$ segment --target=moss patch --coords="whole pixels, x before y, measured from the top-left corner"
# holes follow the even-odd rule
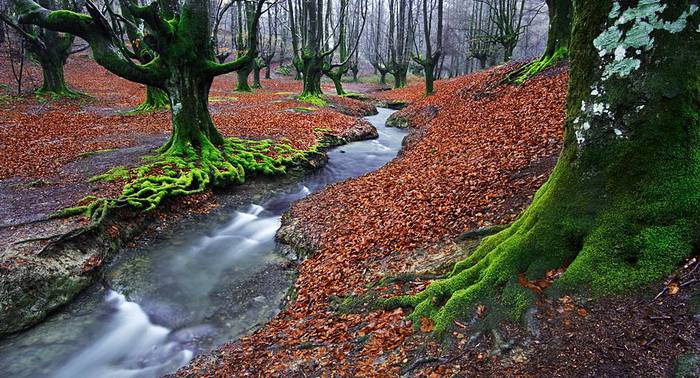
[[[220,149],[212,145],[203,147],[201,151],[196,151],[191,146],[148,158],[149,163],[132,169],[121,167],[114,168],[104,174],[93,177],[91,181],[112,181],[120,179],[129,180],[118,198],[101,198],[89,197],[80,201],[78,206],[61,210],[52,216],[59,217],[78,215],[93,216],[104,208],[121,207],[127,206],[146,211],[154,209],[167,197],[199,193],[211,186],[221,186],[229,184],[242,184],[247,176],[259,174],[267,175],[282,174],[286,172],[288,167],[299,163],[312,154],[318,153],[318,145],[306,150],[298,150],[289,145],[268,140],[248,140],[236,138],[228,138]]]
[[[299,101],[311,104],[320,107],[324,107],[328,105],[328,101],[323,98],[323,97],[315,95],[303,95],[298,98]]]

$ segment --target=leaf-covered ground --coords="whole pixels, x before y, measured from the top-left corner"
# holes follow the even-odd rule
[[[84,54],[70,59],[66,67],[66,83],[87,96],[77,99],[44,100],[31,95],[31,89],[40,85],[41,72],[32,65],[25,77],[24,97],[11,97],[14,85],[10,63],[5,58],[0,61],[0,116],[0,194],[7,198],[0,206],[2,217],[0,225],[15,225],[38,220],[59,209],[72,206],[88,194],[102,197],[117,196],[121,191],[124,181],[87,183],[89,177],[103,173],[113,167],[141,165],[140,158],[164,142],[171,131],[169,110],[138,114],[129,112],[145,98],[145,87],[119,78],[102,68]],[[321,108],[297,101],[294,97],[301,91],[301,83],[290,79],[262,80],[265,88],[251,93],[235,93],[235,74],[216,78],[210,96],[210,109],[215,123],[225,136],[280,141],[299,149],[306,149],[317,143],[322,134],[344,135],[361,121],[355,116],[371,111],[371,107],[359,101],[331,96],[329,106]],[[365,90],[370,86],[355,87],[350,89]]]
[[[311,372],[334,372],[340,375],[397,375],[408,356],[402,341],[413,333],[401,310],[343,314],[335,310],[333,298],[364,293],[368,285],[385,276],[408,270],[419,248],[429,255],[438,242],[478,227],[508,222],[516,216],[547,177],[560,150],[567,80],[566,70],[560,69],[543,75],[521,87],[493,85],[503,76],[505,67],[440,83],[437,95],[419,101],[399,114],[408,118],[415,127],[401,156],[383,168],[360,178],[336,184],[296,204],[291,211],[299,229],[318,251],[300,265],[294,302],[260,331],[250,337],[222,348],[216,363],[204,356],[194,363],[190,371],[198,373],[218,371],[230,376],[305,374]],[[401,90],[403,98],[419,98],[420,85]],[[418,291],[426,282],[418,282],[413,289]]]
[[[178,373],[182,376],[407,376],[430,377],[455,376],[617,376],[631,374],[661,376],[688,369],[690,376],[697,373],[698,333],[698,261],[693,259],[668,282],[641,289],[638,294],[595,301],[580,297],[542,298],[535,313],[528,314],[527,326],[506,323],[491,332],[481,333],[467,321],[457,323],[447,345],[427,335],[431,324],[421,324],[417,332],[406,320],[404,310],[378,311],[365,307],[372,297],[417,292],[431,281],[424,273],[444,272],[455,259],[463,258],[479,241],[479,237],[464,238],[466,231],[514,220],[549,174],[560,150],[568,74],[564,68],[551,69],[520,87],[495,85],[511,67],[504,67],[438,83],[438,94],[424,100],[420,84],[376,95],[383,101],[416,101],[398,114],[414,126],[403,154],[385,167],[358,179],[341,182],[295,204],[289,215],[294,226],[317,251],[300,265],[291,304],[273,320],[252,335],[222,347],[214,355],[202,356]],[[475,317],[483,316],[487,308],[479,308]]]

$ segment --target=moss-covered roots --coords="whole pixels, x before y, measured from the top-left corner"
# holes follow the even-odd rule
[[[244,183],[246,176],[258,174],[272,175],[285,173],[288,167],[297,163],[317,152],[317,146],[307,150],[299,150],[285,144],[264,140],[259,141],[230,138],[225,140],[220,149],[209,143],[203,144],[201,149],[195,150],[191,145],[175,149],[171,147],[166,153],[151,158],[153,162],[128,171],[122,167],[118,167],[91,179],[109,181],[125,178],[128,182],[118,198],[105,198],[87,197],[80,201],[79,206],[64,209],[54,214],[55,218],[78,215],[93,216],[97,213],[102,213],[103,208],[122,207],[128,206],[145,211],[153,210],[167,197],[199,193],[209,187]]]
[[[48,88],[45,86],[38,88],[35,92],[36,97],[40,99],[46,99],[57,100],[62,98],[66,98],[75,99],[80,98],[87,95],[80,92],[70,89],[65,85],[59,88]]]
[[[568,49],[564,47],[558,49],[551,55],[546,54],[516,70],[507,75],[504,81],[514,83],[518,85],[521,85],[531,78],[551,67],[553,67],[561,61],[565,60],[568,54]]]
[[[302,93],[298,98],[299,101],[320,107],[324,107],[328,105],[328,100],[324,99],[322,94],[314,94]]]
[[[412,317],[417,325],[429,318],[434,321],[434,333],[445,334],[456,320],[468,320],[486,306],[485,324],[505,318],[517,320],[534,299],[531,284],[518,279],[540,280],[551,270],[566,268],[543,294],[585,293],[595,297],[629,291],[657,281],[670,274],[687,258],[697,253],[700,241],[700,140],[700,62],[697,58],[700,41],[696,36],[700,23],[700,8],[691,0],[675,1],[651,0],[637,3],[611,2],[606,8],[590,1],[574,1],[576,17],[571,38],[569,84],[563,151],[550,178],[538,191],[528,209],[508,228],[484,240],[471,256],[456,264],[446,279],[436,281],[419,294],[389,299],[384,305],[414,307]],[[631,68],[619,65],[626,55],[638,61]],[[614,53],[605,49],[616,45]]]
[[[537,193],[531,206],[511,226],[495,235],[486,238],[470,257],[457,263],[446,279],[436,281],[418,295],[391,298],[382,305],[389,307],[413,307],[412,319],[417,326],[423,318],[433,319],[435,334],[441,335],[450,330],[456,320],[468,318],[480,304],[487,307],[486,325],[493,325],[502,320],[517,321],[536,298],[535,293],[518,282],[518,275],[523,273],[528,280],[543,279],[548,270],[569,267],[549,290],[553,293],[586,291],[596,296],[625,291],[657,280],[671,273],[683,260],[691,255],[697,242],[698,210],[695,204],[699,203],[700,172],[680,181],[674,178],[673,168],[664,167],[665,161],[655,164],[657,178],[647,189],[635,191],[625,183],[605,193],[578,185],[577,171],[569,169],[569,158],[576,151],[567,151],[548,181]],[[607,196],[611,201],[601,201],[600,196]],[[700,164],[696,161],[692,170],[696,171]]]

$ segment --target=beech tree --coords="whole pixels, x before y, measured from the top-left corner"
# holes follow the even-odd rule
[[[155,59],[156,54],[147,44],[143,42],[145,35],[144,33],[145,27],[143,20],[134,17],[129,8],[130,0],[119,0],[119,4],[121,13],[121,17],[124,21],[122,24],[112,11],[108,3],[107,8],[112,19],[113,25],[122,30],[118,33],[121,39],[123,30],[131,44],[133,55],[129,57],[137,60],[142,64],[146,64]],[[152,111],[165,108],[169,106],[169,99],[167,93],[163,90],[157,87],[148,85],[146,88],[146,95],[144,101],[134,109],[137,111]],[[166,11],[171,7],[165,7]],[[173,17],[170,13],[169,17]]]
[[[374,69],[375,73],[379,74],[379,82],[382,86],[386,84],[386,76],[390,70],[387,63],[387,59],[384,58],[385,39],[383,33],[385,26],[383,17],[384,9],[384,4],[383,0],[379,0],[373,3],[373,8],[371,14],[375,19],[370,23],[369,32],[367,35],[367,44],[369,47],[367,51],[368,55],[367,59]]]
[[[544,53],[537,59],[510,74],[508,79],[521,84],[531,77],[562,60],[568,57],[573,7],[570,1],[566,0],[547,0],[548,11],[549,15],[549,24],[547,44]]]
[[[250,52],[253,45],[257,46],[257,40],[251,40],[249,35],[253,34],[257,35],[258,18],[261,16],[256,13],[255,6],[250,2],[245,2],[240,0],[236,0],[237,6],[236,12],[237,16],[237,23],[238,31],[236,37],[236,48],[239,59]],[[240,68],[236,70],[237,76],[237,84],[236,91],[245,92],[251,92],[252,89],[248,82],[249,74],[254,71],[256,65],[257,55],[257,50],[256,48],[253,58],[242,64]],[[255,29],[252,34],[251,29]],[[247,37],[245,33],[250,33]]]
[[[74,50],[75,35],[66,33],[62,33],[36,26],[20,26],[6,14],[0,14],[0,24],[6,23],[11,27],[24,39],[26,48],[30,54],[40,65],[43,77],[42,85],[36,92],[41,95],[49,95],[53,97],[76,97],[80,94],[70,89],[65,83],[64,68],[69,56],[79,50]],[[68,9],[79,11],[82,7],[82,1],[57,0],[40,0],[41,5],[49,9]]]
[[[495,42],[501,45],[503,49],[503,60],[506,62],[510,61],[512,57],[521,35],[527,30],[527,26],[531,24],[534,19],[539,12],[539,9],[534,11],[530,19],[523,22],[526,15],[529,11],[526,8],[526,0],[478,0],[488,5],[490,22],[493,26],[493,32],[489,37]]]
[[[338,62],[333,62],[334,53],[330,54],[323,66],[323,73],[332,80],[335,86],[337,95],[342,95],[346,94],[342,86],[342,77],[351,69],[351,62],[357,50],[366,21],[367,5],[366,1],[355,1],[351,5],[349,0],[340,0],[340,13],[337,28],[339,30],[338,34],[334,36],[338,44],[336,51],[338,52]],[[349,15],[355,15],[351,18]]]
[[[570,72],[563,151],[551,176],[535,196],[531,205],[506,229],[485,239],[469,257],[456,264],[446,279],[436,281],[420,294],[391,299],[388,304],[415,307],[412,316],[415,322],[426,316],[435,320],[434,331],[440,334],[449,330],[455,319],[468,316],[479,305],[487,305],[487,322],[505,314],[516,320],[533,301],[535,295],[517,281],[541,279],[551,269],[566,268],[550,290],[557,292],[583,291],[598,295],[620,292],[653,282],[673,272],[682,261],[696,252],[700,241],[700,156],[697,152],[700,141],[700,60],[696,57],[700,47],[700,13],[696,2],[688,0],[648,0],[636,2],[601,0],[574,0],[574,18],[569,50]]]
[[[279,7],[276,3],[273,7],[274,12],[267,12],[266,25],[267,33],[262,43],[259,43],[261,51],[260,56],[260,64],[256,64],[256,68],[257,72],[254,76],[254,80],[259,86],[260,70],[264,68],[265,70],[265,79],[271,79],[271,68],[272,62],[277,52],[277,44],[279,37]]]
[[[210,19],[210,8],[207,1],[197,0],[185,0],[172,18],[166,17],[170,10],[163,9],[157,0],[143,7],[130,2],[128,8],[133,17],[143,20],[148,32],[142,40],[158,55],[146,64],[135,63],[130,57],[133,53],[127,49],[102,13],[90,1],[86,5],[88,15],[67,10],[50,10],[31,0],[14,0],[22,23],[35,25],[48,29],[80,36],[90,44],[96,62],[115,74],[128,80],[162,89],[169,95],[173,130],[170,140],[160,149],[164,155],[201,160],[206,172],[213,171],[215,179],[223,180],[238,174],[226,160],[219,148],[224,144],[224,139],[212,122],[208,107],[208,95],[214,77],[248,66],[256,54],[256,27],[251,27],[248,34],[250,43],[247,53],[228,63],[217,63],[214,52]],[[256,26],[264,4],[264,0],[257,0],[254,18],[249,25]]]
[[[403,88],[407,83],[407,76],[411,54],[411,45],[414,40],[414,4],[413,0],[389,0],[389,21],[388,36],[389,64],[390,72],[394,77],[394,88]]]
[[[422,0],[422,12],[425,50],[425,54],[422,56],[418,50],[417,55],[413,57],[416,63],[422,66],[424,70],[425,84],[425,92],[427,96],[434,92],[434,76],[436,65],[440,58],[442,53],[443,29],[443,14],[444,0],[437,0],[437,18],[436,47],[433,51],[431,39],[432,38],[433,2],[428,0]]]

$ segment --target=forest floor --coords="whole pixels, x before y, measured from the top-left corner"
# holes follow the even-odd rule
[[[169,110],[146,113],[130,113],[143,99],[146,87],[119,78],[102,68],[86,55],[72,57],[66,67],[66,83],[87,96],[76,99],[48,100],[31,96],[12,97],[8,85],[0,89],[0,198],[0,213],[4,215],[0,221],[0,245],[13,241],[16,228],[44,220],[53,212],[74,205],[85,196],[94,195],[106,197],[119,195],[124,181],[91,181],[90,178],[116,167],[133,167],[142,163],[142,158],[164,143],[171,131]],[[265,88],[251,93],[234,93],[235,75],[227,75],[216,79],[211,91],[210,108],[214,122],[224,135],[244,138],[283,140],[296,148],[304,149],[318,143],[320,137],[327,133],[340,136],[357,126],[359,116],[368,114],[373,108],[359,101],[333,96],[329,106],[322,108],[297,101],[293,96],[300,92],[301,84],[292,80],[262,80]],[[34,67],[25,78],[25,87],[37,87],[41,80],[41,73]],[[0,62],[0,83],[12,83],[11,65]],[[373,85],[349,84],[349,90],[364,91],[376,89]]]
[[[285,226],[313,247],[314,253],[300,265],[292,302],[277,316],[255,333],[199,357],[177,374],[183,376],[472,376],[476,375],[539,376],[664,376],[687,366],[690,376],[697,372],[700,338],[699,261],[691,261],[669,281],[644,288],[633,294],[599,300],[580,296],[544,297],[521,324],[504,323],[499,329],[482,332],[468,320],[456,323],[454,331],[444,343],[428,336],[429,324],[416,329],[406,318],[408,309],[381,311],[366,307],[369,298],[417,292],[447,270],[456,259],[465,257],[489,230],[514,220],[552,170],[561,147],[567,80],[566,68],[553,68],[522,86],[496,85],[508,68],[503,67],[437,83],[437,94],[425,100],[418,84],[399,90],[378,92],[375,85],[346,84],[348,91],[369,93],[379,101],[412,103],[395,116],[396,123],[410,126],[410,134],[400,156],[383,168],[362,177],[338,183],[297,203],[284,218]],[[165,140],[170,130],[169,113],[127,114],[143,99],[144,87],[116,78],[85,57],[73,57],[66,70],[67,84],[91,96],[75,100],[43,101],[33,98],[0,97],[0,214],[0,239],[7,243],[17,228],[30,227],[37,221],[91,193],[117,194],[124,183],[87,182],[90,177],[118,165],[133,166]],[[211,109],[215,124],[227,136],[282,139],[301,149],[317,142],[319,128],[341,134],[348,131],[368,109],[360,102],[336,97],[335,108],[317,108],[293,99],[301,84],[288,79],[263,81],[264,89],[251,94],[231,93],[236,81],[231,74],[216,80],[211,93]],[[0,64],[0,82],[11,82],[8,64]],[[206,196],[193,199],[196,206],[206,206]]]
[[[292,302],[261,330],[199,358],[178,373],[182,376],[269,376],[292,377],[323,376],[534,376],[663,376],[684,368],[694,375],[700,350],[697,261],[691,261],[660,296],[665,284],[654,285],[631,295],[597,300],[581,296],[543,297],[520,324],[504,323],[500,328],[484,332],[469,318],[455,324],[454,331],[443,343],[429,336],[430,323],[415,327],[405,319],[409,309],[375,310],[367,306],[373,298],[416,292],[450,269],[453,262],[468,255],[490,228],[511,222],[527,204],[553,168],[561,147],[567,85],[567,69],[553,68],[520,87],[497,84],[509,68],[505,67],[437,83],[437,94],[423,100],[421,85],[375,94],[379,99],[408,101],[414,103],[394,116],[394,124],[410,125],[411,132],[399,157],[378,171],[334,185],[295,204],[283,221],[284,233],[314,251],[300,266]]]

